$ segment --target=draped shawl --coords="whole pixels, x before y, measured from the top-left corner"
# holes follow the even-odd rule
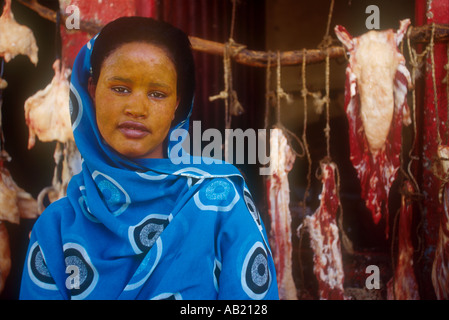
[[[23,272],[20,299],[278,299],[275,269],[264,226],[247,185],[240,173],[233,165],[226,163],[208,165],[203,162],[199,164],[189,155],[191,164],[174,164],[173,158],[155,159],[127,159],[111,149],[103,140],[97,127],[94,106],[87,89],[90,67],[90,58],[95,37],[80,50],[74,64],[70,88],[70,111],[75,142],[82,157],[82,170],[71,179],[67,189],[67,196],[50,204],[36,222],[32,231]],[[170,130],[188,129],[191,110],[188,116]],[[168,141],[168,155],[170,150],[179,141]],[[187,157],[183,154],[172,157]]]

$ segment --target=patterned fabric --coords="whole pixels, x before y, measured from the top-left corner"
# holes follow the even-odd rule
[[[82,171],[73,177],[69,184],[66,197],[51,204],[40,217],[33,228],[23,274],[20,299],[278,299],[275,270],[265,230],[247,185],[237,169],[229,164],[174,164],[173,158],[133,160],[122,157],[104,142],[97,128],[94,109],[87,88],[90,66],[90,56],[95,37],[82,48],[76,59],[71,79],[70,104],[73,130],[76,143],[83,158]],[[188,129],[190,113],[186,119],[172,129]],[[180,141],[169,141],[169,150]]]

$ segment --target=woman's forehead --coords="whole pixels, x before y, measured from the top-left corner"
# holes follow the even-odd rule
[[[116,59],[120,58],[124,60],[129,60],[131,59],[155,62],[163,61],[165,63],[169,62],[170,64],[174,66],[171,56],[168,51],[164,48],[160,46],[151,43],[143,42],[129,42],[121,45],[112,51],[105,59],[106,60]]]
[[[171,59],[167,55],[164,49],[151,44],[136,42],[122,45],[111,53],[104,61],[102,65],[101,72],[105,76],[110,77],[119,74],[126,74],[130,75],[134,74],[139,75],[145,75],[151,71],[151,74],[160,73],[159,77],[169,77],[177,75],[176,69]]]

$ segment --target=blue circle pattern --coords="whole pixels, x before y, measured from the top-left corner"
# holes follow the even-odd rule
[[[228,212],[232,210],[237,202],[239,201],[240,197],[234,185],[229,178],[215,178],[207,187],[203,188],[198,192],[194,195],[194,200],[196,205],[200,210],[205,211],[224,212]]]

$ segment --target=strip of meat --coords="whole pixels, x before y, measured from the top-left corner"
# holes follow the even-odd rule
[[[26,122],[29,128],[29,133],[28,148],[31,149],[35,143],[36,134],[41,141],[45,142],[57,140],[63,143],[73,140],[73,135],[70,116],[69,101],[70,85],[68,80],[71,70],[61,66],[59,58],[54,62],[53,67],[55,74],[50,84],[44,89],[39,91],[25,101],[25,116]]]
[[[443,203],[443,214],[441,215],[438,238],[436,246],[435,255],[432,267],[432,272],[431,276],[432,282],[438,300],[449,300],[449,183],[445,183],[443,187],[443,195],[442,199]],[[445,175],[449,174],[448,168],[449,150],[449,146],[440,146],[438,150],[440,159],[447,159],[442,161],[442,166],[445,171]]]
[[[10,272],[11,266],[11,262],[10,249],[8,232],[4,223],[0,221],[0,293],[3,291],[5,284],[7,278]]]
[[[322,161],[320,165],[322,174],[322,191],[320,197],[320,205],[313,215],[305,217],[303,224],[309,232],[311,244],[314,254],[314,273],[318,281],[319,298],[325,300],[339,300],[346,299],[343,286],[344,280],[344,274],[339,233],[336,220],[336,215],[340,205],[340,202],[335,181],[335,176],[336,166],[333,162]]]
[[[410,21],[406,19],[400,22],[400,28],[396,34],[392,30],[380,31],[370,31],[354,39],[343,26],[335,26],[335,32],[337,36],[347,49],[350,56],[346,72],[345,97],[345,109],[349,125],[350,159],[357,172],[361,187],[361,195],[372,214],[373,220],[376,224],[380,221],[383,211],[388,221],[388,198],[390,189],[400,165],[400,156],[402,141],[402,125],[409,125],[411,120],[406,98],[407,90],[411,85],[410,75],[405,66],[405,59],[397,47],[402,40]],[[388,223],[385,235],[388,237]]]
[[[46,199],[50,203],[51,203],[65,196],[66,196],[67,187],[73,175],[77,174],[81,171],[82,161],[81,156],[76,146],[74,141],[69,141],[65,144],[57,143],[54,154],[55,165],[53,178],[52,181],[52,185],[44,188],[39,194],[37,199],[39,215],[46,209],[44,203]]]
[[[271,220],[271,242],[276,270],[279,293],[280,300],[296,300],[297,296],[295,284],[293,278],[292,270],[291,215],[289,207],[290,197],[290,193],[288,179],[288,173],[292,168],[295,160],[295,156],[282,130],[278,128],[275,128],[270,131],[270,175],[267,180],[268,207]]]
[[[398,247],[398,258],[394,276],[387,284],[387,298],[390,300],[419,300],[420,298],[416,279],[413,266],[413,254],[414,250],[411,237],[411,230],[413,214],[412,200],[409,195],[413,194],[414,190],[410,181],[406,181],[404,187],[404,193],[401,199],[401,204],[399,220],[399,228],[398,232],[399,236]]]
[[[17,224],[20,222],[20,218],[38,218],[37,201],[28,193],[17,185],[11,176],[10,172],[4,165],[4,160],[0,160],[0,221],[8,221]],[[0,157],[4,157],[5,151],[3,151]]]
[[[18,224],[20,220],[20,216],[19,211],[17,204],[17,190],[9,172],[2,164],[0,168],[0,221],[7,221]]]
[[[38,62],[38,49],[35,38],[32,31],[28,27],[18,24],[15,20],[11,8],[11,0],[5,0],[3,12],[0,18],[0,56],[4,56],[5,62],[8,62],[16,56],[21,54],[28,56],[31,62],[36,66]]]

